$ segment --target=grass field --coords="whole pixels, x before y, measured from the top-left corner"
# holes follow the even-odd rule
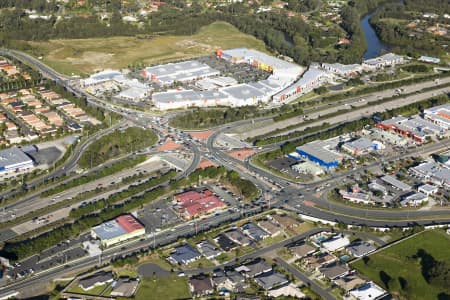
[[[424,250],[438,261],[443,261],[450,262],[450,236],[442,231],[426,231],[375,254],[369,256],[369,260],[367,264],[360,260],[352,264],[362,275],[374,281],[381,286],[387,288],[380,278],[380,272],[384,271],[391,279],[388,284],[388,288],[391,293],[399,299],[424,300],[430,299],[437,300],[450,298],[445,298],[445,294],[450,294],[450,285],[438,287],[431,285],[423,278],[420,260],[414,257],[420,248]],[[403,278],[407,283],[405,288],[401,287],[399,278]]]
[[[144,278],[134,298],[134,299],[139,300],[150,300],[154,299],[157,300],[162,299],[166,300],[175,299],[186,299],[191,297],[188,286],[187,279],[179,277],[174,277],[173,279],[169,278]]]
[[[78,286],[78,282],[77,281],[77,285],[72,285],[68,290],[68,292],[73,293],[75,293],[85,295],[89,295],[98,296],[102,295],[104,291],[106,291],[107,288],[109,288],[110,284],[105,284],[98,286],[95,287],[87,291]]]
[[[230,24],[223,22],[216,22],[203,28],[197,33],[191,36],[161,36],[148,40],[131,37],[119,37],[105,38],[53,40],[42,42],[29,42],[34,51],[30,54],[43,57],[43,61],[60,72],[68,75],[75,74],[83,75],[108,68],[120,69],[137,63],[154,64],[189,58],[202,55],[211,54],[218,48],[224,48],[247,47],[265,51],[265,46],[263,42],[249,35],[244,34]]]

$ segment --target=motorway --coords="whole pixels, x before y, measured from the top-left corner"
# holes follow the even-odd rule
[[[344,100],[338,101],[336,105],[325,104],[311,108],[305,108],[303,115],[276,122],[269,118],[265,118],[234,129],[233,132],[238,133],[243,140],[270,133],[275,129],[280,128],[280,129],[295,126],[295,128],[291,129],[282,130],[275,135],[287,134],[293,131],[300,131],[305,127],[310,127],[319,125],[324,122],[319,120],[317,124],[310,121],[329,114],[343,111],[338,118],[335,117],[326,121],[331,124],[344,121],[352,120],[363,116],[372,115],[373,113],[402,106],[408,103],[417,102],[448,91],[450,88],[445,86],[439,88],[440,85],[445,85],[450,83],[450,77],[445,77],[439,80],[439,85],[437,85],[435,80],[422,82],[408,86],[404,86],[403,97],[400,94],[397,98],[378,105],[371,106],[367,108],[362,107],[373,102],[376,102],[396,96],[398,88],[385,90]],[[421,93],[421,90],[429,88],[435,88],[437,89]],[[303,126],[299,126],[306,121],[309,122]],[[306,113],[307,119],[303,118]],[[347,113],[346,110],[352,111]]]
[[[84,141],[76,146],[72,151],[70,158],[63,164],[57,167],[48,174],[37,178],[27,183],[27,189],[32,189],[38,186],[46,181],[63,176],[67,173],[67,174],[74,170],[77,166],[77,164],[83,152],[95,141],[99,138],[110,133],[125,124],[121,122],[113,126],[100,131],[89,137]],[[7,199],[17,194],[20,190],[11,190],[6,192],[2,192],[0,195],[0,199]],[[5,209],[9,209],[9,207],[5,207]]]
[[[319,182],[303,185],[294,183],[265,171],[253,165],[247,161],[243,162],[233,158],[216,145],[216,140],[220,133],[233,130],[252,121],[239,121],[222,127],[215,131],[204,144],[208,152],[204,154],[196,143],[186,138],[187,134],[181,131],[175,131],[176,137],[185,142],[186,146],[194,155],[190,165],[182,172],[178,174],[176,178],[183,178],[195,170],[202,157],[207,154],[220,164],[239,173],[242,177],[251,181],[265,193],[271,196],[269,207],[283,207],[294,212],[330,221],[352,225],[375,227],[409,227],[415,224],[425,225],[446,224],[450,223],[450,217],[444,217],[448,211],[409,211],[367,210],[335,204],[331,204],[326,200],[306,191],[311,190],[318,186],[322,186],[340,179],[340,177],[326,179]],[[22,288],[37,282],[46,282],[60,275],[73,270],[95,265],[99,261],[106,262],[116,257],[152,247],[156,247],[174,242],[180,237],[186,237],[194,235],[198,231],[205,231],[230,221],[237,220],[248,214],[252,214],[262,211],[263,206],[253,205],[246,208],[231,209],[225,213],[209,217],[199,221],[195,229],[193,223],[183,223],[170,230],[165,230],[150,236],[145,240],[134,241],[115,247],[106,249],[100,257],[85,257],[41,271],[37,270],[34,276],[13,283],[6,287],[0,288],[0,293]],[[17,51],[8,51],[8,54],[31,64],[37,68],[47,77],[61,84],[76,96],[85,97],[89,103],[120,114],[126,119],[140,126],[155,129],[160,137],[164,137],[164,129],[162,125],[149,125],[154,120],[161,117],[151,113],[136,111],[115,106],[102,100],[88,95],[72,86],[69,79],[46,66],[39,61],[27,55]],[[59,176],[75,168],[79,157],[89,144],[96,138],[91,136],[87,141],[81,144],[69,161],[60,169],[48,176]],[[367,167],[360,167],[341,177],[361,172]],[[301,193],[315,205],[305,204],[304,199],[297,196]],[[411,155],[424,150],[420,148],[407,155]],[[434,144],[429,147],[442,147],[442,145]],[[98,135],[104,134],[109,131],[101,131]],[[406,156],[402,154],[396,158]]]

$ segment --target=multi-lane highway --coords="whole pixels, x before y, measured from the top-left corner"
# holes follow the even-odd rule
[[[230,156],[216,144],[217,137],[222,133],[234,130],[238,127],[249,124],[253,121],[240,121],[220,127],[211,135],[203,146],[207,149],[207,153],[201,151],[197,143],[190,140],[183,131],[175,131],[176,138],[182,140],[193,155],[190,165],[182,172],[176,178],[185,177],[195,170],[203,155],[207,154],[220,164],[236,171],[244,178],[250,180],[265,193],[270,195],[270,206],[284,207],[295,212],[321,219],[345,224],[378,227],[408,227],[416,224],[427,225],[450,223],[450,214],[444,210],[420,211],[400,211],[362,209],[329,202],[328,200],[307,191],[323,185],[330,184],[343,177],[355,173],[361,172],[364,168],[358,168],[349,172],[336,177],[309,184],[298,184],[277,176],[253,165],[248,161],[240,161]],[[172,229],[163,231],[150,236],[143,240],[133,241],[104,251],[101,257],[82,257],[77,260],[55,266],[49,269],[37,271],[33,276],[11,284],[6,287],[0,289],[0,293],[6,292],[25,287],[30,284],[47,281],[61,274],[77,269],[94,265],[100,261],[106,262],[120,255],[128,254],[138,250],[164,245],[175,241],[180,237],[192,236],[199,230],[207,230],[224,223],[239,219],[244,215],[259,212],[263,209],[263,205],[252,205],[251,207],[231,209],[225,213],[208,217],[197,224],[183,223]],[[147,112],[143,112],[117,106],[87,94],[76,85],[71,83],[69,78],[56,72],[38,60],[21,52],[9,50],[1,50],[0,54],[7,54],[30,64],[39,70],[47,77],[62,85],[76,96],[85,97],[90,104],[96,105],[119,114],[131,122],[149,129],[152,120],[161,117]],[[77,147],[69,161],[49,176],[59,176],[75,168],[78,160],[83,151],[98,137],[116,128],[112,127],[91,137]],[[164,138],[164,129],[159,125],[155,124],[151,126],[157,132],[160,137]],[[406,155],[412,155],[419,151],[424,151],[424,147],[389,159],[397,159]],[[427,147],[429,151],[444,146],[438,143]],[[375,92],[374,99],[380,99]],[[300,198],[299,193],[305,196]]]

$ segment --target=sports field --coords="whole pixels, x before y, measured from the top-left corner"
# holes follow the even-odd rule
[[[432,231],[426,231],[372,255],[370,255],[368,261],[360,260],[351,265],[360,272],[359,273],[383,287],[388,289],[397,299],[420,300],[431,300],[450,299],[450,281],[447,281],[449,272],[448,266],[450,266],[450,235],[446,234],[444,230],[434,230]],[[427,270],[433,270],[426,261],[430,261],[430,255],[434,261],[444,263],[447,272],[443,271],[439,280],[432,280],[429,282],[425,279],[429,273]]]
[[[228,49],[226,48],[244,47],[265,50],[265,46],[263,42],[249,35],[244,34],[230,24],[223,22],[216,22],[208,26],[203,27],[199,32],[191,36],[160,36],[149,39],[139,39],[135,37],[120,37],[104,38],[52,40],[44,42],[28,42],[34,50],[31,54],[38,57],[42,56],[43,61],[60,72],[69,75],[83,75],[108,68],[120,69],[137,63],[154,64],[189,58],[212,53],[219,48]]]

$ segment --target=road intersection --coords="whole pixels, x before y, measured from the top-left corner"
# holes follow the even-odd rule
[[[250,160],[242,161],[232,157],[221,147],[217,146],[216,141],[220,134],[233,131],[240,126],[247,125],[254,121],[250,120],[231,123],[215,129],[205,142],[198,142],[188,137],[187,133],[176,129],[173,136],[184,143],[186,148],[193,154],[188,168],[177,174],[176,179],[185,177],[195,171],[201,160],[213,158],[215,162],[237,172],[241,177],[251,181],[261,190],[263,195],[269,195],[268,201],[261,201],[262,205],[253,205],[231,209],[225,213],[208,217],[195,224],[183,223],[176,226],[175,231],[167,230],[152,234],[142,240],[129,242],[121,246],[107,249],[98,257],[83,257],[43,270],[39,270],[32,276],[0,288],[0,293],[7,293],[37,282],[45,282],[71,271],[111,260],[116,257],[172,243],[179,238],[195,235],[198,230],[206,231],[247,215],[257,213],[267,208],[284,208],[299,214],[327,221],[349,225],[384,228],[401,227],[411,227],[415,225],[431,225],[450,224],[450,211],[443,209],[425,211],[413,210],[374,210],[352,207],[337,203],[332,203],[324,197],[318,197],[312,191],[318,187],[329,185],[335,185],[346,176],[363,172],[367,167],[363,166],[330,178],[311,183],[299,183],[283,178],[252,164]],[[154,120],[163,118],[156,113],[144,112],[117,106],[87,94],[67,77],[56,72],[38,60],[19,51],[1,50],[0,54],[10,55],[36,68],[46,77],[61,85],[76,96],[83,97],[91,104],[121,115],[127,121],[139,126],[155,130],[161,140],[166,138],[165,130],[169,125],[155,124]],[[124,124],[120,123],[92,136],[76,147],[70,159],[57,169],[45,177],[58,177],[75,169],[82,152],[97,138],[114,130]],[[385,160],[395,160],[404,157],[448,147],[448,140],[443,141],[402,153]],[[32,195],[11,205],[34,199],[38,195]],[[29,184],[38,185],[43,178]],[[10,191],[1,196],[6,197],[13,195]],[[162,117],[167,118],[176,113],[171,113]]]

